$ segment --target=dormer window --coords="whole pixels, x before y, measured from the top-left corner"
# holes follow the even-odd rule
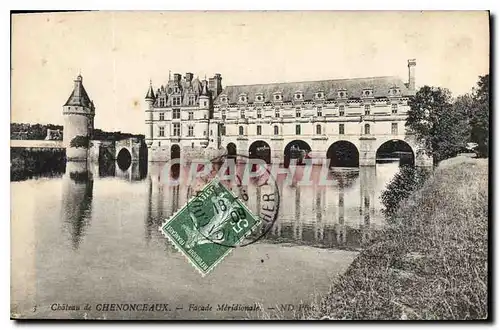
[[[295,100],[301,100],[303,99],[303,95],[301,91],[299,91],[295,93],[294,96]]]
[[[222,95],[220,99],[222,103],[227,103],[228,101],[228,99],[226,95]]]
[[[373,89],[363,89],[362,93],[362,97],[372,97],[373,95]]]
[[[259,93],[260,94],[256,94],[255,98],[256,102],[262,102],[264,101],[264,97],[263,95]]]
[[[247,96],[243,94],[239,96],[239,102],[245,103],[246,101],[247,103]]]
[[[392,87],[389,91],[389,95],[391,96],[395,96],[400,95],[400,91],[401,92],[399,88],[395,87]]]
[[[317,92],[315,95],[316,99],[323,99],[324,97],[324,92],[320,91],[321,92]]]
[[[282,100],[282,96],[281,93],[274,93],[273,98],[274,101],[280,101]]]
[[[347,98],[347,91],[345,89],[342,89],[338,90],[338,95],[337,93],[338,98],[345,99],[343,98]]]

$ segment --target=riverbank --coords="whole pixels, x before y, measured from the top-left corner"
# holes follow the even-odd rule
[[[457,157],[442,162],[422,188],[404,201],[396,215],[394,224],[381,231],[373,243],[360,253],[345,273],[335,280],[330,292],[320,300],[315,311],[300,317],[310,319],[415,319],[483,319],[487,317],[487,301],[488,223],[488,160]]]

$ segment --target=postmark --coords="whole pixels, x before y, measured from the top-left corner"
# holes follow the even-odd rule
[[[231,252],[233,246],[237,245],[250,233],[260,225],[261,220],[251,212],[243,202],[239,199],[215,177],[179,211],[160,227],[160,230],[203,276],[207,274]],[[196,205],[196,208],[188,206]]]
[[[210,180],[216,178],[233,192],[234,196],[242,203],[252,209],[260,221],[260,224],[252,229],[243,239],[235,244],[206,237],[207,239],[212,240],[215,244],[233,248],[236,247],[243,247],[255,243],[265,236],[272,228],[277,219],[280,203],[280,195],[278,185],[265,162],[259,159],[251,159],[242,155],[223,155],[211,160],[210,165],[211,167],[207,174],[198,178],[198,180],[191,184],[188,190],[188,198],[194,194],[201,194],[196,185],[202,185]],[[197,213],[203,212],[196,203],[190,203],[188,207],[192,212]]]

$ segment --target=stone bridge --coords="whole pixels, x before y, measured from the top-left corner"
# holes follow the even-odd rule
[[[38,149],[66,149],[63,145],[63,141],[53,140],[11,140],[10,143],[10,147],[13,148],[17,148]]]
[[[221,147],[225,149],[228,154],[235,153],[246,156],[266,159],[270,163],[287,163],[295,150],[304,150],[314,164],[322,164],[326,158],[334,162],[340,158],[350,161],[353,166],[374,166],[379,155],[388,153],[385,151],[408,153],[413,157],[415,166],[432,166],[432,159],[423,154],[423,151],[413,137],[403,134],[346,134],[344,135],[319,135],[309,136],[305,135],[257,136],[222,136]]]

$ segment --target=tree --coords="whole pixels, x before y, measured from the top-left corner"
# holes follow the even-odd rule
[[[87,136],[83,136],[77,135],[79,136],[75,136],[70,142],[70,147],[75,148],[89,148],[90,144],[90,138]]]
[[[435,164],[444,159],[455,156],[465,145],[468,141],[469,134],[467,110],[462,107],[458,107],[453,105],[450,92],[446,89],[437,87],[423,86],[409,102],[410,109],[408,115],[406,126],[410,134],[414,135],[419,143],[423,146],[427,155],[432,156]]]
[[[430,170],[423,167],[417,167],[405,165],[400,167],[400,171],[396,174],[381,195],[381,199],[384,206],[383,213],[390,219],[399,209],[400,203],[411,195],[415,191],[421,188],[429,176],[430,174]]]
[[[469,113],[470,123],[470,130],[471,141],[478,144],[478,155],[481,157],[487,157],[489,152],[489,74],[479,77],[479,81],[477,83],[477,88],[473,89],[472,97],[473,103]]]

